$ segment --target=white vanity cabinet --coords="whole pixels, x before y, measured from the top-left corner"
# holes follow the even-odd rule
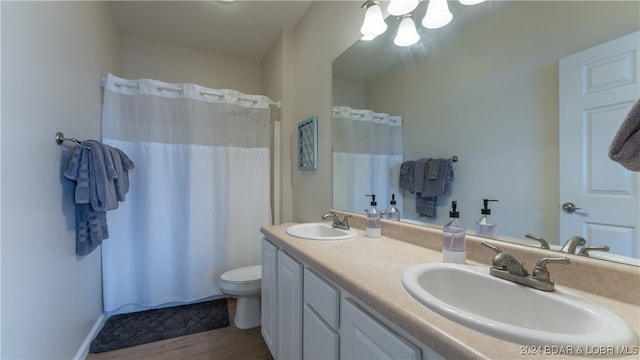
[[[278,248],[263,238],[262,241],[262,270],[261,293],[261,333],[272,355],[276,358],[276,345],[275,341],[277,334],[277,321],[276,317],[277,311],[277,258]]]
[[[343,298],[341,305],[341,335],[340,358],[345,359],[366,359],[373,360],[377,359],[416,360],[421,359],[421,350],[417,347],[402,337],[394,333],[360,308],[352,299],[347,298]]]
[[[339,355],[339,336],[338,332],[339,324],[339,310],[340,294],[339,290],[327,281],[323,279],[310,268],[304,268],[304,303],[303,326],[303,358],[323,360],[330,359],[338,359]]]
[[[304,359],[320,359],[324,360],[339,359],[442,359],[424,344],[417,345],[412,337],[382,317],[371,310],[363,307],[360,302],[345,291],[327,280],[314,270],[293,258],[266,239],[262,241],[262,334],[275,360]]]
[[[302,359],[302,292],[303,270],[302,265],[265,239],[262,239],[262,284],[261,317],[263,337],[275,359]]]

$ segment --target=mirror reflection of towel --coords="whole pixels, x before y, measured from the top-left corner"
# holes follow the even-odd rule
[[[615,136],[609,148],[609,158],[619,163],[628,170],[636,171],[640,171],[640,97],[632,107]]]
[[[400,169],[399,184],[400,188],[408,190],[413,194],[414,188],[414,169],[416,161],[410,160],[402,163]]]

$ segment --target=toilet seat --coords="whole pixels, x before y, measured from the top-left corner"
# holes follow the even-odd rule
[[[261,283],[261,265],[255,265],[253,266],[248,266],[230,270],[224,273],[220,277],[221,281],[229,283],[237,283],[246,284]]]

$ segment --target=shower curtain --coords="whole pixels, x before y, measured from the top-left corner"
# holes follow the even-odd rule
[[[363,109],[354,109],[344,106],[334,106],[333,111],[332,138],[333,144],[333,208],[361,213],[370,207],[370,198],[364,195],[375,194],[379,210],[388,209],[392,194],[395,194],[398,209],[402,210],[403,203],[402,194],[399,184],[399,171],[403,159],[402,134],[402,120],[400,116],[392,116]]]
[[[247,95],[231,90],[214,90],[191,84],[169,84],[147,79],[127,80],[109,75],[105,83],[102,126],[103,142],[122,149],[136,164],[135,171],[130,172],[130,190],[125,201],[109,217],[110,238],[103,243],[102,254],[104,308],[106,312],[124,312],[160,306],[170,303],[187,303],[221,294],[217,285],[218,275],[231,268],[260,263],[260,226],[271,224],[270,195],[270,121],[269,98],[262,96]]]

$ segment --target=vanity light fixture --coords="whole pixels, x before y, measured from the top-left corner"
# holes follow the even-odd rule
[[[435,29],[440,28],[448,24],[452,20],[453,16],[449,10],[447,0],[430,0],[427,8],[425,16],[422,21],[423,26],[429,29]]]
[[[364,22],[361,28],[361,33],[367,38],[371,37],[375,37],[385,32],[387,28],[379,3],[377,1],[367,0],[362,6],[363,8],[366,7],[366,10]]]
[[[409,46],[418,42],[420,37],[415,27],[415,23],[411,14],[417,7],[421,0],[390,0],[387,10],[390,15],[398,17],[401,21],[394,42],[397,46]],[[387,26],[378,1],[370,0],[366,0],[361,7],[366,9],[364,22],[361,28],[361,32],[363,36],[360,40],[367,41],[372,40],[386,31]],[[428,1],[426,13],[421,23],[426,29],[437,29],[445,26],[451,22],[453,16],[449,9],[448,0],[423,0]],[[483,2],[486,0],[458,0],[462,5],[475,5]]]
[[[397,34],[394,40],[395,45],[404,47],[406,46],[410,46],[416,43],[420,40],[420,36],[417,32],[415,24],[411,15],[410,14],[406,14],[402,16],[402,18],[398,30]]]
[[[400,16],[408,14],[414,10],[419,4],[419,0],[391,0],[388,6],[387,10],[390,15],[396,16]]]

